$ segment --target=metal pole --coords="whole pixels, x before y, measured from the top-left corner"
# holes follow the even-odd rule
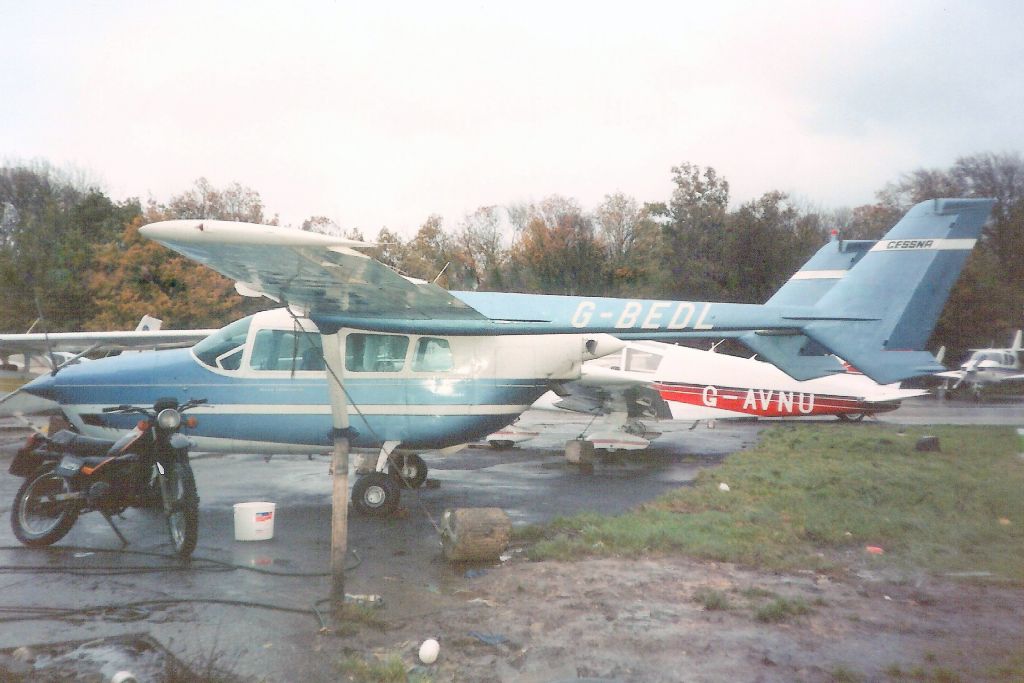
[[[333,477],[331,567],[332,583],[330,596],[333,610],[336,615],[341,611],[345,600],[345,566],[347,555],[347,522],[349,498],[349,423],[347,398],[342,388],[344,361],[344,354],[339,334],[321,335],[327,369],[329,393],[331,402],[334,445],[332,463]]]

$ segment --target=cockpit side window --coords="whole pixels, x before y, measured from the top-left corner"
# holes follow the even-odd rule
[[[409,344],[409,338],[405,336],[361,333],[351,333],[346,337],[345,370],[353,372],[399,372],[403,369]]]
[[[300,331],[264,329],[256,333],[250,360],[250,368],[256,371],[324,371],[324,362],[320,335],[304,333]]]
[[[211,367],[227,370],[235,370],[239,368],[245,343],[253,318],[249,316],[233,323],[219,330],[195,345],[192,350],[195,356],[203,363]],[[237,354],[232,352],[237,350]]]
[[[660,364],[662,356],[658,354],[631,348],[627,348],[626,350],[623,370],[635,372],[655,372]]]
[[[423,372],[442,372],[452,370],[453,366],[452,354],[448,340],[440,338],[428,337],[422,337],[418,341],[412,367],[412,371]]]

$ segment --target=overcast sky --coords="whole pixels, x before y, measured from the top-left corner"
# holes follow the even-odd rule
[[[478,206],[535,200],[554,193],[576,198],[588,210],[617,190],[643,201],[665,201],[672,191],[670,168],[686,161],[715,168],[731,182],[734,203],[777,189],[826,208],[867,204],[884,184],[917,167],[948,167],[960,154],[1024,151],[1024,1],[968,2],[584,2],[226,2],[181,0],[138,2],[34,2],[0,0],[0,162],[40,159],[85,170],[112,197],[166,200],[206,176],[216,187],[238,182],[259,191],[268,209],[288,224],[319,214],[373,237],[382,225],[410,236],[430,213],[442,214],[450,228]]]

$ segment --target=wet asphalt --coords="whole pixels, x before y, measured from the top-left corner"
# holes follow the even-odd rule
[[[117,524],[132,543],[124,551],[102,518],[94,513],[81,518],[66,538],[51,549],[32,550],[19,547],[7,523],[0,524],[0,648],[138,633],[147,634],[191,664],[216,651],[237,674],[294,681],[317,643],[318,621],[308,608],[329,595],[330,578],[318,575],[330,570],[331,488],[327,456],[196,455],[192,461],[201,498],[199,543],[191,566],[153,556],[170,552],[161,518],[150,512],[131,510]],[[530,410],[519,425],[542,431],[539,437],[507,452],[476,446],[447,457],[424,453],[434,485],[403,494],[401,515],[386,520],[349,514],[349,569],[346,573],[347,593],[382,595],[390,617],[423,605],[417,596],[450,591],[472,580],[443,560],[436,528],[446,507],[497,507],[504,509],[517,527],[587,510],[618,513],[692,480],[702,468],[715,466],[725,455],[755,444],[760,431],[772,422],[718,422],[714,429],[677,422],[650,425],[663,432],[647,453],[599,461],[591,475],[565,463],[562,451],[565,441],[578,435],[590,420],[573,415]],[[878,421],[897,424],[992,424],[1024,426],[1024,401],[1010,400],[981,403],[916,399]],[[270,501],[276,504],[273,540],[253,542],[234,541],[233,504],[248,501]],[[7,621],[15,607],[42,608],[124,605],[138,601],[176,601],[65,619],[44,615],[33,620]],[[0,422],[0,511],[6,519],[20,480],[5,472],[20,435],[9,420]],[[307,611],[292,613],[241,605],[248,602]],[[188,600],[219,600],[217,604]]]

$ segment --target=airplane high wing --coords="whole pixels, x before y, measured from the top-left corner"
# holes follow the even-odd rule
[[[239,282],[241,291],[259,293],[285,303],[302,306],[324,335],[348,328],[385,332],[449,335],[509,335],[607,333],[623,338],[662,339],[735,336],[792,376],[803,380],[845,371],[834,356],[844,358],[877,382],[886,383],[944,370],[924,348],[950,290],[992,209],[993,199],[940,199],[919,203],[837,284],[814,306],[755,305],[472,292],[447,292],[432,284],[414,282],[355,250],[363,243],[289,229],[211,220],[166,221],[145,226],[139,232]]]
[[[280,227],[212,220],[171,220],[143,226],[140,233],[235,280],[238,293],[249,296],[265,296],[276,301],[302,307],[312,314],[341,313],[354,319],[365,320],[387,317],[409,320],[486,320],[483,316],[438,286],[404,277],[392,269],[353,249],[373,245],[353,240]]]

